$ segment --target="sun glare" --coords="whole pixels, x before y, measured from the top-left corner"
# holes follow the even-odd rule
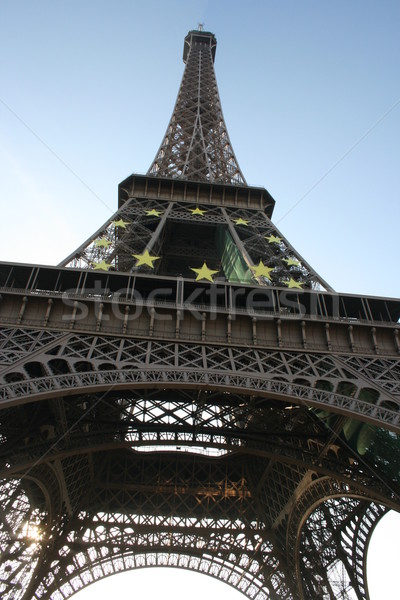
[[[33,524],[28,521],[23,525],[22,532],[22,536],[33,542],[38,542],[42,540],[43,538],[43,533],[41,529],[35,524]]]

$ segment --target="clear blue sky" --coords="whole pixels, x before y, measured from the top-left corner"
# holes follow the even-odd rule
[[[216,71],[225,118],[238,161],[249,184],[265,186],[277,201],[274,218],[279,228],[311,265],[338,291],[399,297],[398,274],[400,82],[400,1],[328,0],[258,0],[168,1],[88,0],[1,0],[0,11],[1,90],[0,95],[0,187],[2,214],[1,260],[56,264],[96,230],[117,207],[117,184],[132,172],[146,172],[159,146],[172,111],[183,71],[182,54],[184,36],[200,22],[218,37]]]

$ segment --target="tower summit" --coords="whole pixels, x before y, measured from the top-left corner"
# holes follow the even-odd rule
[[[215,35],[201,30],[187,34],[184,49],[185,70],[174,111],[156,158],[146,175],[131,175],[119,185],[119,207],[113,216],[57,267],[0,262],[0,594],[3,600],[64,600],[92,582],[110,574],[146,566],[172,566],[196,570],[221,579],[254,600],[369,600],[365,556],[374,527],[388,509],[400,510],[400,368],[400,300],[335,293],[277,229],[272,220],[274,201],[266,189],[247,185],[236,161],[224,123],[214,71]]]
[[[222,111],[214,69],[214,62],[217,42],[214,34],[200,30],[189,31],[185,39],[184,45],[183,60],[186,66],[174,110],[165,135],[155,158],[147,174],[163,177],[238,185],[246,185],[230,142]]]

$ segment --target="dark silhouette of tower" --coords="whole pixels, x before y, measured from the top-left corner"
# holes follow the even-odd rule
[[[365,568],[368,543],[376,523],[388,509],[400,510],[399,487],[400,376],[399,300],[335,293],[290,244],[271,221],[275,201],[265,189],[248,186],[236,160],[224,121],[213,67],[216,45],[214,34],[192,30],[184,40],[185,71],[170,123],[147,175],[132,175],[119,185],[119,208],[112,218],[58,267],[0,263],[0,407],[1,486],[0,491],[0,593],[3,600],[64,599],[86,585],[109,574],[146,565],[172,565],[200,571],[225,581],[254,600],[368,599]]]

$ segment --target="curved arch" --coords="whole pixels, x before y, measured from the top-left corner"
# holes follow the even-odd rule
[[[2,515],[0,522],[0,550],[2,559],[0,565],[0,592],[3,598],[22,598],[40,562],[43,548],[51,534],[52,518],[55,512],[60,510],[61,506],[55,506],[54,502],[57,498],[50,497],[48,487],[44,485],[39,473],[51,476],[50,470],[45,467],[40,467],[35,474],[29,474],[19,479],[14,477],[0,481],[0,504]]]
[[[370,494],[368,488],[364,493],[358,488],[353,488],[349,482],[345,482],[326,477],[322,477],[313,480],[307,487],[298,499],[294,508],[290,515],[287,530],[287,547],[292,548],[294,552],[298,552],[298,548],[293,548],[293,540],[299,540],[298,535],[305,522],[315,509],[322,503],[327,500],[346,497],[375,503],[376,499]],[[399,505],[394,502],[388,501],[386,508],[400,511]],[[379,502],[383,502],[380,497]]]
[[[35,378],[42,377],[47,375],[47,372],[43,363],[39,361],[30,361],[24,363],[24,369],[27,374],[30,378]]]
[[[253,394],[304,405],[328,409],[333,412],[354,417],[381,427],[400,433],[400,414],[381,405],[375,405],[360,399],[317,388],[284,381],[253,373],[207,371],[195,369],[171,368],[149,368],[70,373],[39,378],[0,386],[0,405],[5,406],[39,400],[51,396],[72,395],[83,392],[94,391],[106,391],[112,389],[132,389],[136,387],[175,388],[217,389],[234,392],[239,389],[243,395]]]
[[[62,598],[67,598],[86,587],[107,577],[130,571],[147,568],[161,567],[166,568],[177,568],[205,575],[223,582],[252,600],[268,600],[270,595],[261,582],[243,567],[235,566],[216,557],[202,557],[189,553],[154,552],[150,551],[136,554],[127,554],[109,559],[105,558],[92,562],[77,572],[70,573],[65,579],[61,579],[58,583],[57,589],[62,594]],[[50,598],[49,592],[45,593],[41,590],[33,597],[41,600]]]
[[[67,597],[85,584],[115,572],[147,566],[169,566],[180,567],[206,573],[223,581],[239,590],[249,598],[266,599],[270,597],[268,590],[278,589],[288,592],[284,574],[278,562],[276,549],[262,525],[248,515],[235,512],[218,515],[188,511],[186,515],[178,510],[173,515],[152,510],[143,515],[140,509],[134,512],[112,513],[80,512],[73,520],[67,534],[58,537],[50,559],[52,578],[44,580],[32,594],[33,598],[49,599],[58,590],[61,598]]]
[[[166,529],[162,527],[155,530],[151,523],[158,517],[140,519],[140,515],[112,515],[111,524],[104,513],[91,516],[82,514],[74,522],[74,526],[67,536],[58,540],[57,552],[58,558],[53,554],[51,560],[52,578],[41,583],[32,593],[32,598],[39,600],[49,599],[57,591],[62,598],[70,597],[78,590],[106,576],[143,567],[159,566],[183,568],[207,574],[228,584],[253,600],[266,600],[275,596],[274,592],[279,592],[279,597],[295,597],[301,598],[302,574],[298,563],[299,553],[294,551],[297,572],[297,581],[291,581],[286,567],[282,570],[276,557],[276,548],[255,525],[252,531],[242,528],[236,516],[229,528],[227,521],[214,524],[218,528],[210,532],[204,526],[200,528],[189,519],[190,523],[176,523],[174,518]],[[358,553],[359,547],[365,551],[365,525],[369,525],[364,519],[363,526],[358,526],[356,534],[350,537],[349,550],[355,558],[354,571],[358,572],[359,585],[364,585],[364,566],[365,552]],[[329,481],[338,496],[345,486]],[[377,506],[375,525],[385,510]],[[349,497],[364,499],[362,494],[356,493]],[[360,531],[364,536],[360,546]],[[369,527],[368,541],[373,528]],[[311,514],[312,506],[305,514]],[[321,499],[315,505],[323,504]]]
[[[73,362],[73,367],[75,372],[81,373],[90,372],[94,370],[92,365],[90,361],[79,360]]]
[[[308,551],[315,561],[315,556],[322,557],[324,550],[324,543],[330,537],[330,567],[326,563],[321,572],[327,572],[338,563],[347,562],[351,576],[350,587],[357,588],[358,595],[366,600],[369,598],[366,574],[366,560],[369,542],[372,534],[379,521],[390,508],[400,512],[399,506],[390,502],[385,505],[376,502],[368,489],[364,493],[359,489],[353,489],[350,484],[324,477],[312,482],[303,493],[296,504],[290,516],[287,531],[287,547],[290,551],[289,562],[293,565],[301,600],[305,600],[310,591],[304,592],[303,585],[307,585],[304,570],[307,559],[307,546],[304,546],[304,534],[312,538],[312,522],[317,523],[324,533],[319,540],[320,546],[315,548],[317,555],[310,546]],[[342,526],[324,523],[321,510],[324,506],[336,512],[336,519],[342,522]],[[349,503],[349,509],[346,513],[345,503]],[[314,519],[311,523],[311,530],[308,524],[314,515]],[[332,559],[332,552],[336,552],[336,558]],[[328,507],[330,502],[332,509]]]
[[[53,358],[47,362],[48,366],[51,372],[56,376],[59,374],[67,374],[70,372],[68,363],[69,362],[62,358]]]
[[[240,591],[221,579],[200,571],[177,566],[144,566],[107,576],[88,584],[81,590],[77,590],[73,600],[81,598],[97,598],[102,595],[106,598],[113,596],[119,597],[125,590],[134,589],[137,598],[162,598],[187,600],[188,596],[192,598],[233,598],[237,600],[245,600],[245,596]]]
[[[62,497],[60,476],[54,464],[48,462],[40,464],[37,460],[34,465],[19,471],[18,468],[14,471],[10,468],[11,474],[0,481],[0,485],[4,485],[11,479],[15,480],[19,479],[22,488],[24,488],[24,482],[32,482],[39,490],[43,497],[48,515],[48,524],[52,523],[59,515],[62,507]]]
[[[20,381],[23,381],[26,377],[23,373],[16,371],[12,371],[10,372],[5,374],[4,376],[4,380],[8,385],[8,383],[12,383]]]
[[[384,400],[380,403],[383,408],[387,408],[392,411],[395,412],[400,412],[400,407],[398,404],[391,400]]]

